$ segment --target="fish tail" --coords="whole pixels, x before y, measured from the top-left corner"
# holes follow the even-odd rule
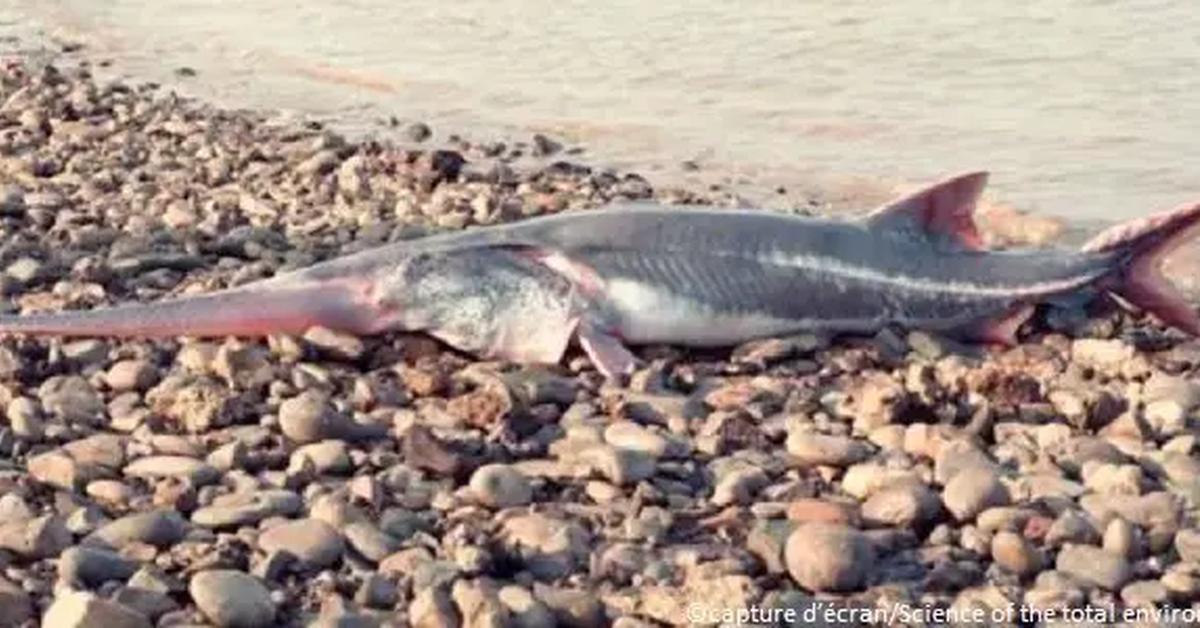
[[[154,303],[119,306],[92,310],[0,316],[0,335],[14,334],[113,337],[161,337],[184,336],[209,337],[234,336],[253,337],[279,333],[302,333],[310,327],[319,326],[355,333],[375,333],[387,317],[365,291],[346,281],[264,283],[221,292]]]
[[[1200,234],[1200,202],[1178,207],[1168,211],[1120,224],[1103,231],[1083,246],[1084,252],[1115,253],[1116,269],[1109,279],[1108,288],[1131,304],[1154,315],[1164,323],[1193,335],[1200,335],[1200,318],[1195,309],[1162,273],[1162,264],[1169,255],[1185,243]]]

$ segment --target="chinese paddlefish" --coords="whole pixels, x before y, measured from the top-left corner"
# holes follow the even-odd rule
[[[1200,203],[1111,227],[1077,250],[983,250],[972,214],[988,176],[971,172],[936,183],[854,220],[833,220],[764,211],[634,205],[556,215],[395,243],[226,291],[156,303],[83,311],[0,317],[0,333],[51,334],[79,336],[239,336],[296,333],[316,325],[361,335],[397,330],[425,332],[464,352],[521,362],[558,362],[574,338],[601,372],[611,377],[627,373],[637,364],[627,345],[654,343],[712,347],[803,331],[871,333],[886,325],[929,330],[987,342],[1011,343],[1036,304],[1087,291],[1109,292],[1188,334],[1200,334],[1200,317],[1159,273],[1164,257],[1191,236],[1200,220]]]

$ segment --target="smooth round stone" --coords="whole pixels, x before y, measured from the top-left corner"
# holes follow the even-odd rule
[[[1189,528],[1178,531],[1174,540],[1174,546],[1180,557],[1183,561],[1196,563],[1200,563],[1200,528]]]
[[[145,616],[121,604],[101,598],[89,592],[63,592],[55,597],[42,619],[42,626],[58,628],[151,628],[152,624]]]
[[[479,467],[473,474],[469,483],[470,491],[481,504],[496,508],[506,508],[526,505],[531,501],[533,493],[529,480],[518,470],[509,465],[501,464],[490,464]]]
[[[274,624],[276,610],[266,587],[256,578],[243,572],[230,570],[214,570],[197,573],[191,580],[188,591],[196,605],[207,618],[220,628],[260,628]]]
[[[1125,586],[1121,591],[1121,598],[1127,607],[1136,608],[1158,608],[1168,601],[1170,593],[1165,585],[1155,580],[1145,580],[1131,583]]]
[[[920,526],[934,521],[941,510],[941,503],[937,495],[920,482],[905,482],[888,486],[875,493],[864,502],[861,508],[861,514],[864,522],[870,525],[908,527]]]
[[[733,469],[720,478],[714,487],[712,496],[710,500],[714,505],[723,506],[734,504],[743,504],[751,502],[756,493],[769,483],[769,479],[765,472],[756,467]]]
[[[993,536],[991,544],[991,552],[993,560],[1002,568],[1019,576],[1028,576],[1039,570],[1042,565],[1041,558],[1034,547],[1019,534],[1011,531],[1000,531]]]
[[[105,381],[110,389],[120,392],[135,390],[143,390],[153,385],[158,380],[158,373],[153,364],[143,360],[122,360],[112,365],[105,375]]]
[[[195,486],[201,486],[214,483],[220,480],[221,474],[219,470],[199,459],[183,456],[162,455],[145,457],[126,465],[123,472],[128,477],[136,477],[150,480],[164,478],[175,478],[188,480]]]
[[[400,549],[400,541],[390,536],[368,521],[358,521],[350,523],[343,528],[343,534],[348,544],[364,557],[373,562],[377,563]]]
[[[255,524],[264,519],[275,516],[291,516],[297,514],[303,507],[303,500],[299,495],[291,491],[278,489],[236,493],[221,496],[215,499],[211,505],[195,510],[192,515],[192,522],[198,525],[211,528],[233,527]]]
[[[311,518],[281,523],[266,530],[259,537],[259,545],[264,552],[285,551],[290,552],[303,562],[318,568],[329,567],[340,560],[344,551],[344,541],[342,536],[331,526],[323,521]]]
[[[346,418],[338,413],[325,395],[315,391],[306,391],[297,396],[283,401],[279,408],[279,422],[281,431],[291,440],[302,444],[343,437]]]
[[[1135,559],[1139,551],[1139,535],[1137,529],[1131,524],[1123,519],[1114,518],[1105,529],[1101,541],[1103,549],[1109,553],[1129,559]]]
[[[290,458],[293,466],[300,463],[301,458],[309,458],[318,474],[345,474],[353,471],[353,466],[346,441],[331,439],[308,444],[297,447]]]
[[[145,543],[159,547],[165,547],[178,542],[187,534],[188,523],[174,510],[156,510],[149,512],[129,515],[113,521],[105,525],[92,534],[89,538],[115,548],[121,548],[133,542]]]
[[[662,457],[668,454],[671,443],[666,437],[631,421],[621,421],[610,424],[604,431],[604,441],[616,447],[638,451],[657,457]]]
[[[57,566],[59,581],[88,588],[96,587],[108,581],[125,581],[138,570],[138,563],[111,550],[95,547],[78,546],[67,549],[60,557]]]
[[[113,504],[126,504],[135,494],[134,490],[127,484],[120,481],[103,479],[101,480],[95,480],[87,484],[85,491],[88,496]]]
[[[1007,505],[1011,500],[1007,490],[994,470],[980,466],[973,466],[965,469],[955,475],[945,486],[942,496],[943,501],[947,509],[959,522],[973,520],[979,513],[991,507]]]
[[[788,453],[804,466],[826,466],[845,467],[861,462],[870,456],[872,448],[863,442],[846,437],[821,434],[810,432],[794,431],[788,437],[786,443]]]
[[[593,445],[580,452],[579,459],[591,469],[618,485],[626,485],[635,484],[654,475],[657,461],[655,457],[640,451],[617,448],[610,445]]]
[[[1110,591],[1118,591],[1133,577],[1133,570],[1126,558],[1105,551],[1095,546],[1075,545],[1068,545],[1060,550],[1056,563],[1056,569],[1079,580]]]
[[[866,582],[876,560],[874,547],[860,531],[843,525],[822,523],[808,523],[799,526],[789,537],[785,550],[785,562],[789,572],[798,584],[811,591],[818,592],[842,592],[860,589]]]

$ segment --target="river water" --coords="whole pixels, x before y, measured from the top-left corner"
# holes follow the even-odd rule
[[[690,0],[458,0],[454,2],[353,0],[302,2],[275,0],[0,0],[2,21],[83,45],[133,78],[154,80],[226,105],[287,110],[328,119],[348,130],[384,133],[380,120],[426,121],[441,135],[455,131],[479,139],[525,139],[539,131],[586,149],[584,161],[635,169],[660,184],[724,181],[769,195],[776,186],[845,200],[968,169],[992,170],[992,197],[1020,208],[1081,223],[1113,221],[1200,198],[1200,12],[1190,0],[912,0],[884,3],[868,0],[812,0],[801,2]],[[179,67],[195,68],[196,77],[176,77]]]

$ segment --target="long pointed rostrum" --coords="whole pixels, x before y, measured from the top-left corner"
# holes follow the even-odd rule
[[[301,333],[312,326],[322,326],[358,334],[381,332],[388,315],[370,297],[368,290],[358,287],[365,283],[346,280],[330,280],[318,282],[264,282],[227,291],[154,303],[128,305],[93,310],[0,316],[0,334],[50,334],[68,336],[162,337],[179,336],[262,336],[274,333]]]

